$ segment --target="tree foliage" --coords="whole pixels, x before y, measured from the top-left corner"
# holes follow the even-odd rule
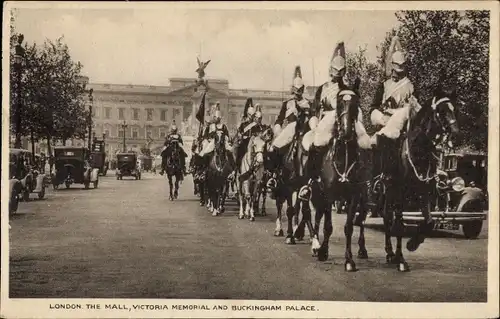
[[[21,121],[21,132],[24,136],[32,132],[36,140],[43,138],[66,140],[72,138],[84,138],[89,120],[89,112],[86,107],[85,89],[83,84],[79,81],[82,65],[71,58],[69,49],[62,37],[54,41],[47,39],[41,46],[35,43],[29,44],[24,43],[25,54],[23,66],[21,70],[21,79],[18,78],[19,74],[13,66],[13,62],[11,62],[10,79],[11,91],[11,124],[15,124],[13,116],[20,106]],[[13,26],[14,16],[12,16],[11,31],[11,45],[15,43],[18,36]],[[21,101],[20,105],[17,102],[17,93],[19,93]],[[13,52],[11,52],[11,61],[13,60]],[[15,125],[11,125],[14,130]]]
[[[438,85],[456,89],[460,103],[458,103],[459,123],[464,136],[463,146],[474,149],[485,150],[487,145],[488,94],[489,78],[489,11],[403,11],[395,14],[401,24],[397,31],[408,54],[409,70],[409,76],[419,93],[421,101],[430,98],[433,91]],[[382,46],[386,50],[391,40],[388,36]]]

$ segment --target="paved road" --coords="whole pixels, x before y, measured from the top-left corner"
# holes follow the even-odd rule
[[[405,252],[412,271],[408,273],[400,273],[385,263],[382,232],[375,225],[365,232],[370,259],[357,261],[359,272],[345,273],[343,267],[343,215],[334,215],[334,234],[331,240],[330,261],[320,263],[311,257],[309,244],[286,246],[283,238],[273,237],[275,210],[269,208],[267,217],[258,217],[255,222],[238,220],[235,203],[229,203],[227,213],[213,218],[192,194],[192,184],[189,177],[181,187],[180,199],[174,202],[168,201],[166,179],[145,173],[142,180],[117,180],[112,176],[101,178],[99,189],[84,190],[82,184],[68,190],[51,191],[46,200],[21,203],[18,214],[12,218],[10,236],[10,297],[96,298],[183,298],[284,299],[354,301],[485,301],[487,284],[487,228],[478,240],[465,240],[457,233],[438,233],[414,253]]]

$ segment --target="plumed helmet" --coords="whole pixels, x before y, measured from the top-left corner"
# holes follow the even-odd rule
[[[330,75],[335,75],[340,73],[341,71],[345,69],[346,65],[346,59],[345,46],[343,41],[342,41],[338,43],[337,44],[334,50],[330,63]]]
[[[258,102],[255,106],[256,111],[255,114],[255,118],[258,119],[262,118],[262,115],[261,106]]]
[[[214,106],[214,118],[218,119],[222,118],[222,115],[220,109],[220,102],[219,103],[218,100]]]
[[[247,98],[247,100],[244,109],[243,115],[244,117],[251,116],[255,113],[255,109],[253,105],[253,102],[252,98]]]
[[[407,60],[406,55],[403,49],[398,36],[393,36],[389,49],[387,53],[389,59],[386,62],[386,72],[388,76],[392,73],[392,70],[395,70],[397,72],[401,72],[405,71],[405,65]]]
[[[170,132],[177,132],[177,128],[175,120],[173,120],[170,130],[172,131]]]
[[[293,82],[292,89],[292,93],[302,93],[305,87],[302,78],[302,74],[300,66],[296,66],[295,69]]]

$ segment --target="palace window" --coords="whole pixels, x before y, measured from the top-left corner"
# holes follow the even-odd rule
[[[165,110],[161,110],[161,121],[167,121],[167,111]]]
[[[105,107],[105,117],[106,119],[110,119],[111,117],[111,108],[109,107]]]
[[[110,137],[110,133],[109,129],[106,129],[104,132],[104,133],[106,137]]]
[[[165,130],[161,129],[160,132],[160,137],[164,139],[166,137],[166,133]]]
[[[119,108],[119,118],[120,120],[124,120],[125,119],[124,114],[124,110],[123,108]]]
[[[137,129],[133,129],[132,134],[132,138],[137,139],[138,137],[138,131]]]
[[[177,121],[175,122],[179,122],[182,120],[179,117],[181,113],[181,110],[179,109],[174,109],[173,112],[173,119]],[[177,123],[178,125],[180,124],[178,123]]]
[[[124,136],[124,132],[121,128],[118,132],[118,136],[119,138],[123,138]]]
[[[152,139],[152,133],[151,129],[149,129],[146,131],[146,135],[147,139]]]
[[[147,121],[152,121],[153,119],[153,111],[154,110],[150,109],[145,110],[147,111]]]
[[[133,111],[133,119],[135,120],[139,120],[139,110],[136,108],[134,108]]]

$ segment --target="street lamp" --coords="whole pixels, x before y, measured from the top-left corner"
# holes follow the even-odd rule
[[[17,38],[17,43],[15,47],[15,52],[13,57],[13,61],[15,69],[17,80],[16,78],[17,99],[16,103],[17,103],[15,118],[16,133],[15,140],[15,148],[21,148],[21,126],[22,122],[21,111],[22,106],[21,93],[21,85],[22,69],[25,56],[25,50],[21,45],[24,39],[24,35],[19,34]]]
[[[126,128],[129,126],[125,123],[127,122],[124,120],[122,125],[121,126],[123,130],[123,152],[126,152]]]
[[[92,111],[93,113],[93,89],[90,89],[89,92],[89,102],[90,100],[89,109],[89,128],[88,126],[89,134],[88,140],[89,142],[89,148],[90,148],[92,144],[91,143],[92,140],[91,139],[92,134],[93,116]]]

